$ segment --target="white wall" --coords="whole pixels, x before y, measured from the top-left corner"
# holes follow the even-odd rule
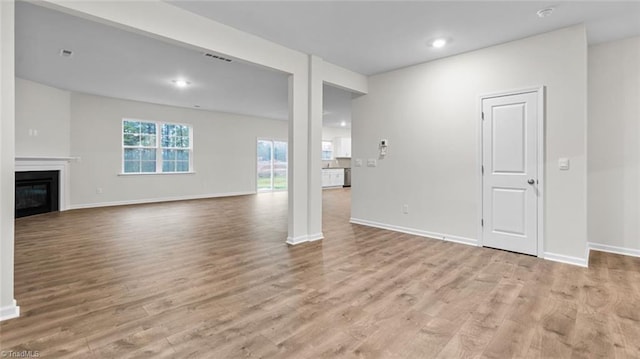
[[[80,162],[71,162],[71,169],[70,208],[154,200],[252,193],[256,190],[255,168],[256,138],[288,139],[287,122],[223,113],[158,105],[69,92],[27,80],[16,79],[16,140],[17,156],[80,157]],[[194,126],[194,164],[195,174],[165,175],[119,175],[121,168],[121,122],[123,118],[130,118],[157,121],[186,123]],[[38,129],[38,136],[29,136],[29,129]],[[97,188],[102,188],[103,193],[97,194]]]
[[[14,1],[0,1],[0,320],[7,319],[19,315],[19,310],[14,300],[14,282],[13,278],[14,268],[14,188],[15,182],[14,170],[15,142],[14,138],[15,130],[15,102],[14,79],[15,75],[14,52]]]
[[[589,242],[616,248],[606,248],[640,255],[640,36],[628,39],[593,46],[589,48],[589,66],[588,167],[588,232]]]
[[[567,256],[558,258],[585,265],[586,245],[586,34],[583,26],[576,26],[521,40],[370,77],[369,94],[353,100],[352,147],[353,158],[378,158],[378,141],[384,137],[389,141],[388,156],[378,162],[378,167],[357,167],[353,169],[352,218],[390,226],[403,227],[418,232],[442,234],[454,239],[473,242],[477,237],[479,216],[477,159],[478,155],[479,95],[527,87],[546,86],[546,163],[545,252]],[[571,158],[571,170],[560,172],[557,167],[557,159],[564,156]],[[409,204],[409,214],[402,214],[402,204]]]
[[[70,92],[61,90],[24,79],[16,78],[16,129],[15,134],[16,156],[35,156],[66,157],[70,156]]]
[[[256,189],[256,141],[258,137],[287,139],[287,122],[214,112],[188,109],[115,99],[84,94],[71,93],[71,155],[81,157],[81,162],[71,164],[71,207],[77,207],[133,201],[253,193]],[[194,134],[194,174],[148,175],[121,175],[121,122],[125,118],[191,124]],[[102,188],[103,193],[97,194],[97,188]]]
[[[332,127],[324,126],[322,129],[322,140],[325,141],[333,141],[334,138],[339,137],[347,137],[347,138],[351,137],[351,129],[347,128],[337,127]]]

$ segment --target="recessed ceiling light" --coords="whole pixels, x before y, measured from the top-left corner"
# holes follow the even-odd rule
[[[554,8],[552,7],[548,8],[545,8],[537,11],[537,13],[536,13],[539,18],[543,18],[549,16],[554,12]]]
[[[432,47],[436,48],[440,48],[444,47],[447,43],[447,40],[443,38],[440,38],[435,40],[431,43]]]
[[[184,88],[191,84],[189,82],[185,80],[180,79],[178,80],[174,80],[172,81],[176,87],[180,88]]]
[[[346,121],[341,121],[340,126],[342,127],[346,127]]]

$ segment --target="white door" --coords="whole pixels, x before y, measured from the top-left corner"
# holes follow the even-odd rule
[[[482,99],[483,122],[482,120],[483,161],[483,245],[527,254],[536,255],[538,251],[537,215],[538,197],[537,185],[538,181],[538,159],[537,136],[539,116],[538,111],[538,94],[534,92]]]

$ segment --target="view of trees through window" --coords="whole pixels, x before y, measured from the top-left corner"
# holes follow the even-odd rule
[[[166,124],[162,124],[162,156],[163,160],[162,169],[163,172],[185,172],[189,171],[190,141],[190,128],[184,125]]]
[[[190,168],[192,148],[191,131],[190,127],[185,125],[128,120],[123,120],[123,173],[187,172]]]
[[[257,145],[257,187],[258,191],[264,191],[283,190],[287,189],[287,170],[288,166],[287,157],[287,142],[283,141],[267,140],[258,140]]]
[[[144,173],[156,171],[156,149],[157,143],[156,139],[157,127],[155,123],[135,121],[124,121],[123,126],[124,166],[124,173]]]

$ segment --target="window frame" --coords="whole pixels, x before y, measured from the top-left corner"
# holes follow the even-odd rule
[[[193,157],[194,151],[194,130],[193,125],[185,123],[177,122],[154,121],[150,120],[131,118],[122,118],[120,134],[121,140],[121,167],[119,175],[164,175],[191,174],[195,173]],[[124,142],[124,130],[125,122],[131,122],[152,123],[156,125],[155,140],[155,146],[127,146]],[[125,150],[129,148],[140,149],[154,149],[156,156],[154,172],[125,172]],[[189,147],[162,147],[162,131],[163,125],[173,125],[184,126],[189,129]],[[163,149],[174,150],[188,150],[189,156],[189,167],[188,171],[163,171]]]
[[[254,178],[256,179],[256,193],[283,192],[289,190],[289,151],[289,144],[288,139],[273,138],[261,137],[256,137],[256,150],[253,152],[256,153],[254,169],[256,170]],[[269,142],[272,144],[271,151],[270,166],[271,184],[270,189],[259,189],[257,148],[260,141]],[[285,188],[275,188],[274,181],[274,177],[275,169],[274,167],[275,151],[274,152],[276,142],[284,143],[287,147],[286,160],[285,182],[286,184]]]
[[[334,146],[333,141],[327,140],[321,140],[321,160],[324,161],[330,161],[335,159],[335,150]],[[324,149],[324,145],[325,143],[329,143],[331,148],[331,150],[329,151],[325,151]],[[330,158],[324,158],[323,153],[326,152],[330,152]]]

